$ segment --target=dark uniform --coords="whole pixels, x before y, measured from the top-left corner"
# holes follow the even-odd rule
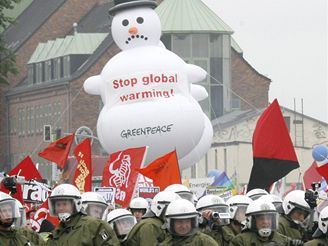
[[[206,229],[201,231],[214,239],[220,246],[228,246],[232,238],[235,236],[233,230],[228,226],[221,227],[221,226],[217,228],[213,228],[212,230]]]
[[[135,225],[129,233],[127,239],[123,244],[123,245],[130,246],[150,246],[157,245],[157,243],[164,241],[164,240],[166,236],[166,231],[161,228],[163,224],[162,220],[156,217],[154,217],[150,218],[142,219],[139,223]]]
[[[18,228],[17,231],[25,236],[29,241],[35,245],[45,245],[46,241],[40,234],[36,232],[31,229],[24,227],[20,227],[22,228]]]
[[[228,225],[227,225],[222,228],[224,241],[224,245],[222,246],[226,245],[229,245],[230,241],[237,235],[239,234],[232,228],[231,224],[230,224]]]
[[[71,217],[70,221],[65,223],[61,222],[58,226],[49,237],[49,238],[46,244],[48,246],[70,246],[74,245],[97,246],[119,246],[120,244],[118,239],[111,227],[104,221],[79,213],[77,213]]]
[[[268,245],[283,246],[287,246],[291,245],[291,243],[289,239],[285,236],[281,234],[274,231],[271,233],[270,237],[266,238],[264,237],[260,237],[256,232],[248,231],[244,231],[233,238],[229,245],[232,246],[257,246]]]
[[[304,246],[328,246],[328,235],[323,233],[322,232],[320,229],[317,229],[313,235],[313,239],[305,243],[304,242]],[[323,227],[325,227],[324,224]]]
[[[281,215],[279,219],[279,225],[277,231],[278,232],[288,237],[293,239],[297,239],[302,240],[304,232],[304,229],[299,225],[294,222],[288,217],[285,215]]]
[[[21,230],[13,229],[8,230],[10,231],[0,231],[0,245],[3,246],[9,246],[13,245],[14,246],[30,246],[28,245],[35,246],[39,245],[41,246],[45,245],[45,242],[36,234],[32,235],[33,233],[29,231],[22,232],[24,231]],[[34,242],[31,241],[30,238],[34,238]]]
[[[305,243],[304,242],[304,246],[328,246],[328,239],[327,237],[323,237],[321,238],[317,238],[312,240]]]
[[[196,233],[190,236],[184,237],[176,237],[171,235],[171,234],[166,237],[165,241],[157,245],[164,246],[217,246],[221,245],[217,243],[214,239],[209,236],[205,234],[200,232],[196,232]]]

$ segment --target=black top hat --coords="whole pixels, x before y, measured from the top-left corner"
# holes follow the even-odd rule
[[[112,16],[117,12],[125,9],[137,7],[144,6],[148,6],[152,8],[153,8],[157,7],[157,3],[153,0],[114,0],[115,6],[109,9],[109,15]]]

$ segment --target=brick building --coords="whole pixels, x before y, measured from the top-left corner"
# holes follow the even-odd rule
[[[43,125],[51,125],[53,131],[60,129],[62,135],[75,132],[80,126],[87,126],[95,132],[98,115],[101,108],[100,97],[87,95],[83,89],[83,82],[89,77],[100,73],[106,62],[119,51],[113,40],[109,31],[110,23],[107,14],[108,9],[113,5],[112,1],[92,0],[88,1],[68,0],[34,0],[17,19],[17,24],[7,29],[4,34],[9,46],[13,48],[17,56],[17,64],[20,74],[10,78],[11,84],[9,88],[4,86],[0,87],[0,108],[1,112],[0,121],[0,162],[6,170],[10,169],[27,155],[31,155],[34,162],[40,164],[40,169],[45,177],[50,178],[51,173],[48,163],[38,157],[37,153],[48,145],[43,140]],[[234,109],[246,110],[251,106],[244,101],[249,102],[257,108],[264,108],[268,103],[268,95],[270,80],[256,71],[244,58],[241,50],[231,37],[232,30],[199,0],[192,0],[199,6],[192,11],[204,10],[211,14],[210,18],[204,14],[202,18],[209,18],[222,24],[211,30],[203,29],[198,33],[193,30],[177,26],[175,31],[163,24],[163,36],[162,40],[168,49],[174,50],[176,38],[182,36],[188,40],[194,40],[196,36],[201,38],[205,37],[214,53],[224,54],[215,64],[214,59],[205,56],[198,60],[198,65],[202,65],[201,61],[207,61],[208,70],[211,75],[203,85],[210,89],[208,102],[202,103],[205,113],[207,108],[209,116],[214,119]],[[70,49],[59,57],[57,52],[51,45],[75,35],[73,25],[76,21],[76,33],[81,34],[108,34],[92,53],[76,54]],[[160,16],[162,23],[168,17],[162,14],[163,8],[170,8],[175,1],[169,0],[164,0],[156,10]],[[93,146],[93,153],[99,155],[104,153],[96,140]],[[175,18],[187,18],[196,14],[189,12],[181,16],[175,15],[171,21]],[[42,45],[49,48],[47,57],[44,52],[38,52]],[[213,46],[213,37],[221,42],[221,46]],[[182,57],[191,63],[195,63],[195,57]],[[217,87],[217,81],[223,82],[221,86]],[[181,1],[188,5],[191,1]],[[187,9],[183,5],[180,9]],[[70,64],[67,69],[66,64]]]

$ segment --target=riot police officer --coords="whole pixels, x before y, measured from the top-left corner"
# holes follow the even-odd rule
[[[158,245],[165,246],[172,246],[170,245],[179,246],[217,246],[219,245],[214,239],[207,235],[203,233],[198,231],[198,221],[199,215],[194,206],[190,201],[183,199],[173,201],[168,205],[167,210],[165,215],[166,221],[164,227],[168,230],[169,234],[165,241]]]
[[[301,190],[294,190],[287,194],[283,200],[283,206],[284,214],[280,216],[279,221],[279,225],[278,232],[291,238],[294,239],[302,240],[305,230],[306,225],[304,223],[306,219],[310,213],[310,207],[305,200],[305,192]]]
[[[77,245],[91,245],[95,246],[102,245],[102,246],[109,245],[114,245],[116,246],[120,245],[118,239],[108,223],[102,220],[86,215],[82,212],[82,204],[80,192],[75,186],[68,184],[61,184],[53,189],[48,201],[50,215],[59,217],[60,222],[47,241],[47,245],[55,246],[56,245],[64,246]]]
[[[158,242],[162,242],[166,236],[165,230],[161,229],[164,222],[164,217],[166,209],[169,203],[180,198],[181,200],[180,196],[173,192],[167,191],[162,191],[155,195],[152,201],[149,213],[147,213],[141,221],[134,226],[130,232],[126,241],[125,240],[125,245],[131,246],[150,245],[157,245]]]
[[[234,237],[230,243],[230,246],[255,246],[271,244],[272,245],[291,245],[289,240],[286,236],[282,235],[276,231],[278,226],[278,217],[279,215],[274,206],[271,202],[264,201],[259,199],[251,202],[248,206],[246,212],[246,229],[239,234]]]
[[[0,245],[13,245],[17,246],[36,245],[44,245],[45,242],[36,233],[29,230],[23,230],[15,228],[15,224],[18,225],[21,217],[17,201],[9,195],[0,191]]]
[[[112,211],[107,215],[107,221],[112,228],[115,232],[121,243],[123,246],[128,234],[137,222],[136,218],[128,210],[119,208]]]
[[[320,213],[318,221],[318,228],[313,235],[313,239],[312,240],[305,243],[304,246],[327,246],[328,244],[328,206],[324,208]]]
[[[196,206],[197,211],[201,213],[201,220],[200,227],[202,227],[202,232],[212,237],[221,246],[228,245],[229,243],[228,235],[225,235],[222,228],[230,223],[230,219],[229,208],[222,198],[216,195],[209,194],[204,196],[200,198]]]
[[[137,222],[140,222],[142,218],[142,217],[146,212],[148,208],[148,203],[146,199],[141,197],[137,197],[137,198],[132,199],[129,205],[129,209],[135,218],[136,218]]]
[[[237,234],[241,233],[242,229],[245,227],[246,217],[245,213],[248,206],[252,201],[252,199],[251,199],[245,195],[237,195],[230,197],[226,202],[229,207],[229,211],[231,219],[229,224],[224,226],[222,229],[225,236],[226,241],[230,242]]]
[[[108,211],[107,208],[108,206],[103,196],[95,192],[86,192],[81,195],[83,211],[88,215],[95,218],[100,219],[106,220],[107,215]]]

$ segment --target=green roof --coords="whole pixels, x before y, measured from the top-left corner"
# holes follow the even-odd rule
[[[236,52],[242,54],[243,52],[242,48],[240,47],[238,43],[237,43],[233,37],[231,37],[231,45],[235,50]]]
[[[212,11],[209,7],[200,0],[164,0],[155,10],[159,16],[161,21],[163,33],[198,33],[202,32],[213,33],[228,33],[232,34],[233,30]]]
[[[73,35],[67,36],[64,38],[58,38],[55,40],[51,40],[45,43],[39,43],[39,44],[27,64],[34,63],[49,60],[51,59],[68,55],[85,54],[92,54],[106,37],[109,34],[105,33],[76,33]]]

